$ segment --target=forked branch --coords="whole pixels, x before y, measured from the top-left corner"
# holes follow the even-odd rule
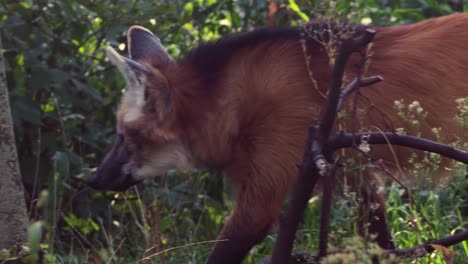
[[[373,76],[371,77],[363,78],[361,79],[357,77],[352,80],[343,90],[340,95],[337,108],[337,112],[338,112],[342,109],[344,102],[348,96],[359,88],[369,86],[376,83],[384,80],[383,77],[379,76]]]
[[[338,56],[336,59],[332,72],[330,92],[324,114],[322,116],[320,124],[320,139],[326,139],[330,133],[335,122],[337,112],[336,112],[340,98],[341,93],[342,81],[347,62],[350,56],[353,52],[357,52],[364,48],[367,44],[371,42],[375,34],[375,30],[367,29],[360,36],[350,39],[344,40],[340,47]]]
[[[346,64],[351,54],[364,48],[374,37],[375,31],[369,29],[359,36],[349,39],[343,41],[340,47],[338,56],[333,67],[330,91],[325,111],[318,126],[309,128],[309,134],[308,141],[305,148],[303,161],[299,169],[297,182],[293,188],[291,197],[285,217],[281,220],[278,239],[272,254],[272,264],[282,264],[290,262],[292,249],[296,232],[299,222],[302,218],[305,209],[314,187],[319,178],[319,171],[321,168],[321,174],[326,175],[332,152],[325,150],[324,145],[329,136],[335,121],[337,112],[337,107],[340,99],[342,80]],[[326,247],[326,241],[322,241],[325,247],[321,252],[326,252]],[[328,233],[327,229],[324,233]]]
[[[341,92],[342,80],[346,64],[351,54],[361,50],[373,39],[375,31],[367,29],[362,35],[343,41],[340,47],[338,56],[335,61],[332,73],[331,85],[326,108],[318,125],[310,128],[307,142],[305,146],[303,161],[300,166],[296,183],[293,188],[287,211],[281,222],[277,241],[271,257],[264,258],[260,263],[264,264],[297,263],[291,256],[295,236],[299,222],[302,218],[309,199],[314,187],[321,175],[325,177],[333,177],[329,170],[332,166],[327,165],[332,163],[332,155],[337,149],[351,147],[361,143],[364,135],[368,144],[393,144],[422,150],[437,153],[461,162],[468,164],[468,152],[459,150],[449,146],[428,140],[405,135],[390,133],[346,133],[342,132],[329,136],[334,125],[337,113],[342,107],[345,99],[360,87],[368,86],[383,80],[379,75],[367,78],[356,78]],[[468,239],[468,231],[463,231],[452,236],[409,249],[399,250],[387,250],[388,253],[400,256],[408,254],[422,247],[428,252],[434,249],[430,244],[436,244],[447,246]],[[324,224],[328,219],[328,209],[322,212],[322,221],[319,257],[326,255],[326,248],[328,233],[328,224]],[[323,201],[323,206],[330,206],[330,201]],[[327,199],[331,199],[331,195],[324,195]]]

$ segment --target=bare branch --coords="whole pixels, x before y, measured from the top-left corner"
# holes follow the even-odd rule
[[[358,52],[365,46],[372,41],[375,35],[376,31],[373,29],[364,29],[364,33],[357,37],[349,39],[344,41],[343,45],[341,47],[341,52],[344,52],[350,54],[354,52]]]
[[[360,86],[363,87],[369,86],[376,83],[384,80],[384,78],[382,76],[378,75],[377,76],[373,76],[361,79]]]
[[[314,162],[312,147],[312,143],[317,137],[318,132],[317,127],[310,127],[309,132],[308,141],[305,146],[303,161],[299,168],[298,177],[296,182],[293,188],[292,193],[285,216],[281,219],[280,224],[277,241],[273,250],[272,257],[272,264],[277,264],[288,263],[291,257],[291,254],[296,232],[300,221],[303,217],[304,212],[315,185],[319,178],[318,170]]]
[[[372,40],[375,34],[374,30],[366,30],[364,33],[354,38],[348,39],[342,42],[338,56],[333,67],[330,92],[326,108],[323,114],[319,126],[310,127],[308,141],[305,148],[303,161],[300,167],[298,178],[294,186],[286,215],[281,222],[277,242],[273,251],[272,260],[272,264],[288,263],[290,259],[295,236],[299,222],[302,218],[310,196],[319,177],[319,170],[326,176],[329,165],[328,164],[332,153],[328,149],[324,149],[324,144],[329,137],[330,133],[335,122],[337,111],[337,107],[340,96],[343,75],[347,61],[352,53],[360,50]],[[322,217],[328,217],[323,214]]]
[[[309,128],[308,140],[305,147],[303,161],[299,169],[298,178],[294,186],[285,217],[282,219],[276,244],[271,258],[267,257],[260,263],[293,263],[291,256],[292,249],[298,225],[303,216],[309,198],[315,185],[319,179],[319,175],[329,177],[329,164],[332,159],[333,152],[341,148],[351,147],[360,144],[363,136],[367,136],[367,144],[393,144],[422,150],[440,154],[458,161],[468,164],[468,152],[457,149],[449,146],[425,139],[392,133],[346,133],[342,132],[329,136],[335,123],[337,112],[342,106],[345,99],[353,92],[362,86],[368,86],[384,79],[379,76],[361,79],[357,77],[341,92],[342,81],[347,61],[352,53],[362,50],[374,38],[375,30],[368,29],[356,37],[342,41],[332,72],[329,95],[326,107],[322,114],[319,125]],[[320,255],[325,255],[327,250],[325,241],[328,235],[328,210],[330,205],[324,202],[321,216],[322,220],[320,234],[321,238],[320,245]],[[457,235],[440,241],[433,241],[432,244],[449,245],[468,239],[468,231],[464,231]],[[388,250],[388,254],[404,255],[413,249],[406,250]],[[422,246],[427,252],[434,250],[428,243]],[[329,179],[324,184],[330,184]]]
[[[378,76],[374,76],[366,78],[359,79],[358,77],[354,78],[343,90],[340,95],[337,108],[337,113],[341,110],[344,103],[344,102],[348,96],[359,88],[369,86],[376,83],[384,80],[382,76],[376,75]]]
[[[459,150],[453,147],[430,140],[407,135],[392,133],[382,133],[378,132],[362,133],[349,133],[339,132],[329,138],[327,146],[334,150],[342,148],[353,147],[353,137],[356,139],[355,144],[360,144],[362,136],[368,136],[367,143],[372,144],[388,144],[388,142],[393,145],[397,145],[421,150],[436,153],[463,163],[468,164],[468,151]]]
[[[320,222],[319,245],[319,255],[318,253],[319,258],[327,256],[327,250],[328,240],[330,221],[330,214],[333,195],[333,187],[336,173],[338,166],[338,162],[335,162],[329,171],[327,176],[326,174],[323,181],[323,194],[322,201]]]
[[[336,115],[336,111],[339,101],[342,83],[342,78],[344,74],[346,64],[351,54],[352,53],[358,51],[363,48],[370,42],[371,42],[375,34],[375,31],[370,29],[366,29],[363,34],[355,38],[344,40],[340,48],[339,53],[334,65],[332,73],[330,92],[325,110],[320,122],[321,134],[319,138],[326,139],[330,133],[335,122]]]
[[[356,147],[357,148],[353,148],[358,151],[372,161],[372,164],[376,166],[386,174],[384,175],[386,175],[396,182],[403,188],[409,193],[409,190],[407,186],[405,186],[403,182],[402,182],[389,171],[382,162],[380,162],[375,158],[368,153]]]
[[[432,252],[436,249],[430,245],[440,245],[446,247],[468,240],[468,230],[464,230],[454,234],[438,240],[429,241],[421,245],[418,245],[414,247],[406,249],[402,249],[386,250],[387,253],[395,255],[403,258],[407,257],[411,257],[421,252],[425,252],[427,254]],[[420,257],[420,255],[417,256]]]

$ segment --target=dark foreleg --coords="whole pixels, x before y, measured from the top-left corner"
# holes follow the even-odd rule
[[[252,247],[262,241],[276,222],[278,218],[280,208],[283,197],[277,193],[261,188],[261,186],[249,186],[245,185],[241,187],[241,191],[237,193],[236,205],[233,213],[228,220],[223,229],[213,250],[208,260],[207,264],[240,264]]]

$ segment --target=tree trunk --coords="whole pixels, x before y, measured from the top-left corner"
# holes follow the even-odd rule
[[[9,248],[18,244],[22,244],[26,241],[28,221],[26,206],[24,196],[23,186],[21,180],[18,161],[9,102],[8,92],[5,74],[5,66],[2,46],[0,37],[0,249]]]

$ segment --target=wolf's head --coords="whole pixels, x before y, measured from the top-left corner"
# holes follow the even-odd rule
[[[106,189],[118,191],[124,190],[150,176],[157,176],[171,169],[191,169],[192,159],[187,143],[180,139],[176,112],[170,86],[163,72],[175,64],[158,39],[147,29],[137,26],[132,26],[128,32],[128,47],[130,58],[126,58],[120,55],[112,47],[107,47],[106,51],[109,59],[119,70],[126,80],[126,88],[117,113],[117,137],[113,146],[89,181],[90,186],[97,189]]]

